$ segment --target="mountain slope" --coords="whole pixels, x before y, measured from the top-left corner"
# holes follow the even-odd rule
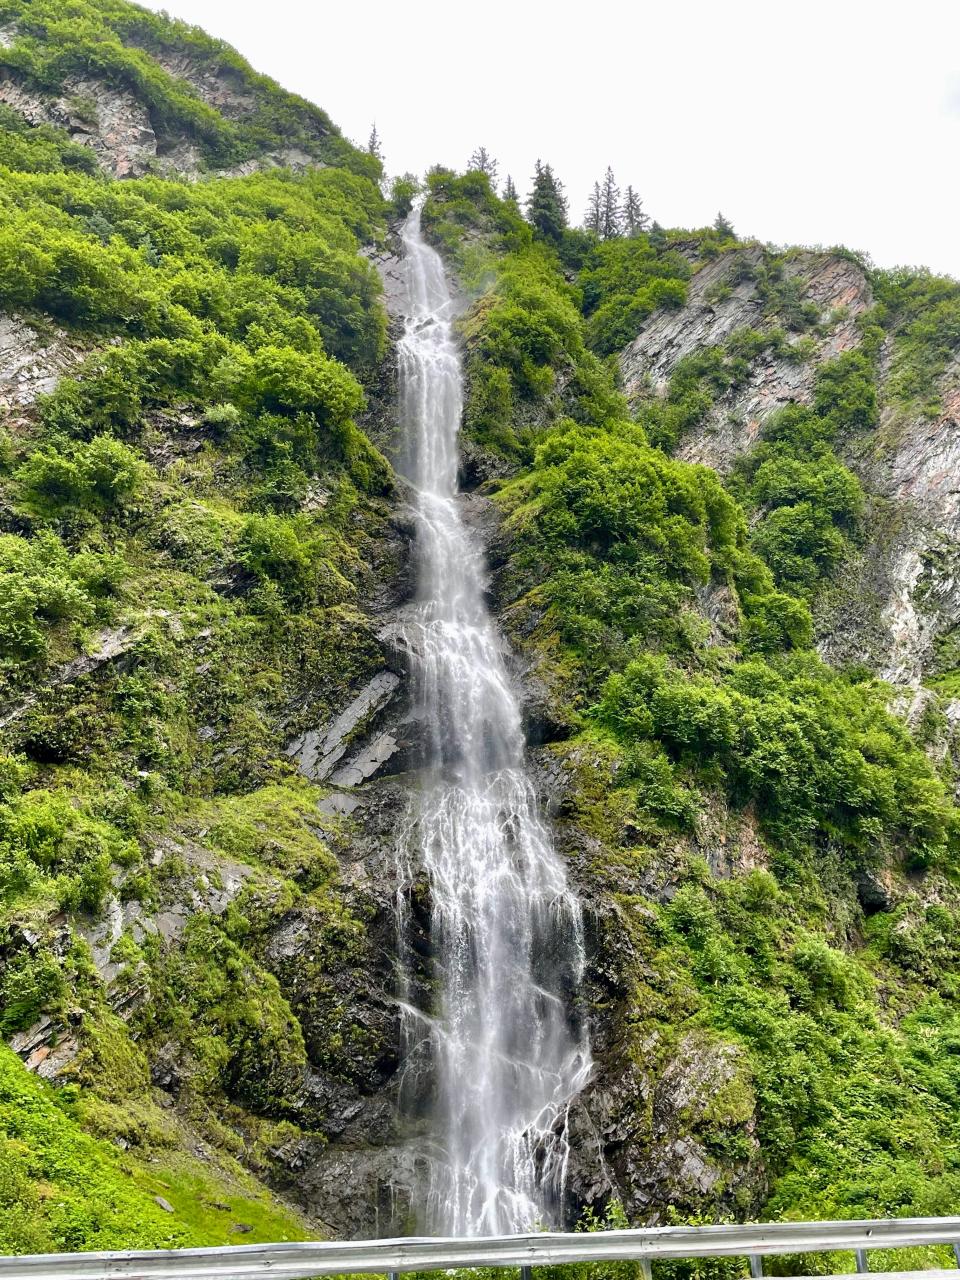
[[[336,853],[349,848],[350,816],[298,773],[287,752],[304,732],[337,716],[365,683],[386,679],[374,611],[390,600],[402,565],[403,532],[392,524],[392,469],[356,423],[386,347],[379,277],[367,257],[386,230],[378,162],[347,145],[322,113],[256,76],[225,46],[129,5],[23,5],[4,10],[7,113],[0,136],[2,397],[0,715],[4,740],[0,818],[0,1004],[3,1033],[31,1071],[78,1093],[78,1123],[124,1150],[119,1182],[196,1150],[177,1175],[209,1204],[266,1195],[239,1167],[287,1170],[303,1133],[319,1147],[343,1127],[357,1094],[375,1089],[396,1050],[379,982],[390,962],[372,918],[390,919],[371,877],[342,878]],[[175,1184],[165,1194],[177,1213],[160,1236],[150,1195],[110,1234],[61,1219],[41,1196],[34,1235],[0,1235],[7,1249],[230,1239],[229,1210],[193,1211]],[[7,1123],[4,1153],[23,1188],[53,1156]],[[249,1206],[232,1211],[263,1237],[309,1229],[293,1211]],[[181,175],[230,164],[251,173],[184,183]],[[133,151],[116,113],[150,121]],[[94,1155],[96,1142],[78,1148],[76,1178]],[[96,117],[77,114],[80,92],[96,100]],[[343,756],[362,714],[332,744]],[[302,174],[275,166],[294,151]],[[165,66],[199,83],[196,93]]]
[[[858,649],[856,664],[826,666],[815,652],[854,648],[841,602],[858,591],[879,615],[885,602],[860,568],[888,550],[885,529],[910,519],[874,490],[864,458],[881,457],[888,422],[917,413],[904,393],[911,364],[935,387],[948,377],[949,354],[915,350],[910,295],[957,304],[951,282],[870,273],[850,254],[771,251],[713,233],[665,233],[603,243],[570,231],[559,237],[531,235],[511,206],[491,198],[483,177],[435,173],[426,218],[465,282],[497,277],[466,314],[468,457],[501,514],[495,548],[502,617],[520,660],[543,787],[593,921],[596,1078],[581,1100],[571,1188],[586,1200],[613,1194],[634,1220],[668,1215],[830,1217],[947,1212],[956,1202],[959,1147],[953,1045],[957,1031],[958,951],[957,835],[950,706],[931,689],[896,693],[873,678],[888,651]],[[629,405],[587,344],[606,350],[634,332],[617,363]],[[668,306],[651,297],[652,281],[672,282]],[[935,432],[946,433],[941,408],[928,405]],[[896,713],[912,704],[912,730]]]
[[[46,0],[10,0],[0,6],[0,101],[14,107],[33,124],[53,124],[67,129],[76,141],[91,148],[100,167],[122,178],[150,173],[193,174],[211,169],[254,168],[275,165],[303,168],[319,162],[347,167],[374,179],[379,174],[376,160],[352,148],[322,109],[281,89],[275,82],[254,72],[235,50],[194,27],[128,3],[88,3],[72,0],[66,5]]]

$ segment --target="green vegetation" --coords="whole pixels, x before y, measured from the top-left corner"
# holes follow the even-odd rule
[[[739,490],[748,509],[759,516],[753,531],[753,545],[772,570],[778,585],[796,594],[809,595],[841,566],[858,531],[865,503],[856,477],[839,461],[832,447],[838,438],[875,428],[878,418],[875,372],[869,354],[861,347],[821,366],[817,372],[813,408],[790,405],[766,422],[761,443],[738,465]]]
[[[936,416],[942,411],[937,382],[960,346],[960,282],[924,271],[903,269],[890,272],[872,272],[871,280],[880,306],[880,320],[894,333],[894,351],[889,388],[893,400],[908,409],[920,409],[929,416]]]
[[[583,291],[583,308],[588,320],[586,327],[587,340],[594,349],[604,354],[620,350],[635,337],[645,319],[658,307],[681,307],[686,297],[685,283],[691,273],[687,259],[673,249],[657,253],[648,236],[638,234],[628,238],[615,238],[598,242],[586,257],[578,280]]]
[[[873,917],[865,949],[856,952],[823,937],[833,906],[825,889],[810,885],[814,910],[802,911],[779,875],[757,870],[722,883],[694,864],[671,903],[658,911],[646,943],[657,955],[654,981],[674,1007],[686,1007],[691,1025],[707,1027],[747,1049],[751,1087],[756,1096],[757,1136],[775,1179],[764,1217],[823,1218],[942,1215],[950,1212],[960,1190],[960,1119],[956,1109],[958,1013],[954,999],[922,989],[913,959],[891,949],[890,936],[898,927],[882,916]],[[957,918],[932,907],[927,914],[945,916],[926,935],[944,942],[956,933]],[[878,996],[884,989],[896,1001],[898,1017],[889,1019]],[[952,946],[949,963],[956,966],[958,952]]]
[[[303,1226],[294,1215],[271,1204],[237,1168],[212,1167],[176,1151],[182,1137],[166,1117],[150,1117],[154,1125],[160,1122],[164,1157],[150,1164],[88,1133],[81,1123],[82,1107],[75,1087],[53,1092],[25,1072],[14,1054],[4,1046],[0,1055],[0,1253],[66,1252],[82,1248],[105,1249],[188,1247],[202,1244],[270,1241],[304,1238]],[[174,1211],[162,1208],[161,1199]]]
[[[818,317],[778,258],[763,254],[754,273],[763,304],[762,324],[678,361],[665,394],[641,401],[631,422],[609,373],[591,354],[624,347],[653,308],[682,304],[693,244],[702,262],[736,245],[728,225],[687,239],[657,230],[607,239],[540,229],[526,238],[475,175],[435,177],[424,219],[477,299],[463,320],[469,389],[465,429],[477,468],[505,515],[499,576],[514,643],[533,660],[550,693],[555,755],[571,773],[562,816],[589,853],[591,872],[626,914],[637,961],[619,979],[617,1014],[640,1063],[675,1050],[681,1038],[736,1047],[738,1074],[695,1136],[723,1172],[748,1159],[755,1140],[770,1180],[767,1192],[727,1187],[724,1172],[711,1199],[677,1189],[673,1208],[682,1217],[728,1213],[765,1217],[844,1217],[947,1213],[960,1188],[960,1121],[950,1047],[957,1035],[960,959],[955,948],[958,827],[952,780],[892,708],[889,690],[862,670],[834,671],[814,654],[811,606],[862,538],[866,498],[837,448],[878,428],[877,359],[890,304],[861,319],[861,346],[817,367],[813,404],[789,404],[771,418],[725,488],[714,471],[678,461],[666,452],[767,354],[795,362],[810,360]],[[717,825],[749,835],[749,860],[726,880],[711,874],[699,854]],[[859,908],[857,885],[868,876],[893,878],[900,906]],[[914,356],[901,302],[898,348],[918,369],[942,360],[935,345]],[[659,901],[626,886],[655,879],[673,866],[677,882]]]
[[[326,163],[344,166],[373,179],[380,175],[379,161],[347,143],[322,109],[281,89],[275,82],[258,74],[230,47],[187,24],[119,0],[70,0],[66,5],[52,0],[5,0],[0,6],[0,22],[15,25],[16,39],[2,51],[2,64],[29,86],[60,94],[63,85],[92,78],[130,95],[145,108],[160,143],[190,139],[207,165],[225,167],[275,148],[299,147]],[[241,120],[230,119],[204,101],[179,66],[185,62],[197,78],[210,73],[220,75],[237,97],[253,100]],[[73,114],[81,117],[91,109],[82,96],[71,103]],[[164,65],[169,60],[179,67],[176,72]]]
[[[8,73],[42,95],[84,77],[131,94],[148,112],[163,149],[187,144],[210,169],[293,146],[325,163],[298,176],[280,167],[235,178],[113,180],[98,170],[93,152],[50,125],[32,128],[6,110],[0,123],[0,307],[43,345],[68,346],[84,358],[35,404],[3,406],[0,469],[0,1027],[5,1038],[30,1030],[39,1056],[66,1044],[57,1090],[41,1085],[5,1047],[0,1067],[0,1252],[142,1247],[299,1238],[310,1229],[240,1165],[262,1168],[260,1152],[307,1133],[321,1144],[326,1113],[302,1088],[315,1063],[335,1078],[350,1079],[363,1044],[328,976],[368,962],[356,904],[346,907],[317,789],[304,784],[282,752],[286,741],[341,707],[345,688],[381,669],[382,657],[361,600],[371,586],[392,484],[392,469],[357,424],[387,341],[379,278],[360,246],[382,243],[388,208],[379,191],[380,162],[349,147],[321,110],[289,97],[203,33],[118,0],[57,6],[34,0],[0,6],[0,20],[16,34],[1,56]],[[312,960],[281,985],[267,955],[271,927],[293,910],[310,919]],[[162,65],[219,76],[247,105],[228,119]],[[174,1054],[177,1101],[154,1090],[150,1064]],[[78,89],[69,112],[94,124],[95,102]],[[293,1003],[311,1006],[309,1057]]]
[[[345,142],[323,111],[287,94],[202,31],[119,0],[0,0],[3,74],[93,132],[103,86],[134,100],[158,138],[158,158],[144,177],[115,181],[67,132],[0,110],[0,308],[27,342],[49,347],[70,371],[36,403],[4,402],[0,454],[0,1033],[34,1055],[64,1053],[54,1089],[0,1047],[0,1251],[181,1245],[300,1237],[311,1229],[252,1177],[333,1136],[340,1091],[377,1092],[395,1069],[395,1048],[352,1004],[380,959],[364,885],[339,880],[352,819],[332,816],[283,752],[296,736],[330,720],[385,661],[369,607],[398,556],[392,469],[363,427],[385,393],[386,314],[368,254],[422,188],[407,174],[383,197],[376,132],[366,153]],[[617,935],[604,1007],[628,1063],[654,1075],[687,1045],[735,1064],[703,1114],[680,1118],[720,1175],[709,1193],[663,1188],[663,1220],[947,1213],[960,1195],[958,826],[954,774],[936,701],[912,727],[866,668],[833,670],[814,651],[814,613],[864,539],[872,501],[843,460],[879,432],[882,364],[887,408],[932,414],[960,337],[957,285],[919,272],[869,272],[877,304],[861,321],[858,346],[816,366],[812,398],[774,413],[727,482],[671,451],[767,358],[806,364],[828,328],[782,253],[742,245],[726,218],[692,233],[651,226],[632,187],[622,207],[609,171],[591,231],[570,228],[562,183],[538,161],[524,218],[514,183],[497,199],[490,156],[479,147],[470,173],[430,172],[423,223],[472,300],[464,315],[467,471],[502,514],[494,569],[512,640],[545,688],[544,747],[566,780],[559,820]],[[627,409],[613,359],[657,310],[683,307],[693,273],[718,258],[723,265],[706,301],[719,304],[749,277],[759,300],[752,324],[676,363],[667,389]],[[942,639],[943,690],[955,692],[955,636]],[[625,1223],[614,1203],[589,1207],[585,1227]]]

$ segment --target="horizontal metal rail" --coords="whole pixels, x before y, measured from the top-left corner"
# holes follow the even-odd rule
[[[343,1274],[383,1274],[479,1267],[527,1268],[587,1262],[638,1262],[645,1265],[657,1260],[725,1256],[751,1257],[753,1274],[762,1274],[762,1256],[847,1251],[857,1254],[858,1270],[865,1270],[866,1250],[887,1249],[960,1244],[960,1217],[863,1221],[745,1224],[691,1227],[667,1227],[580,1233],[542,1233],[502,1237],[448,1238],[406,1238],[372,1241],[283,1243],[191,1249],[0,1257],[0,1280],[165,1280],[245,1280],[248,1276],[294,1278]],[[933,1270],[884,1273],[888,1280],[958,1279],[956,1270]]]

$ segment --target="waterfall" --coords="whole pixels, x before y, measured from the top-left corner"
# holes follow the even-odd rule
[[[521,715],[505,664],[503,647],[484,599],[486,574],[482,547],[465,524],[457,491],[459,425],[462,407],[462,370],[453,331],[453,306],[441,259],[422,237],[419,209],[413,209],[402,231],[407,287],[405,330],[399,344],[403,449],[399,467],[411,484],[416,515],[418,594],[402,625],[402,640],[412,659],[416,716],[427,740],[423,786],[412,796],[400,850],[403,885],[399,900],[404,1070],[400,1104],[428,1122],[431,1147],[430,1172],[422,1209],[427,1229],[452,1235],[497,1234],[531,1229],[555,1218],[567,1162],[566,1116],[570,1101],[589,1076],[591,1063],[585,1022],[575,1005],[585,959],[579,906],[542,819],[525,765]],[[412,883],[425,872],[429,889],[431,981],[415,984],[410,915]]]

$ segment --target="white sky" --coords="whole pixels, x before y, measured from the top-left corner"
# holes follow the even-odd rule
[[[549,161],[568,189],[572,221],[580,222],[592,182],[611,163],[621,185],[633,182],[650,214],[665,225],[702,226],[722,209],[739,232],[777,243],[843,244],[868,252],[879,265],[920,264],[960,277],[960,0],[603,0],[484,0],[467,5],[449,0],[166,0],[166,10],[231,42],[260,70],[324,107],[349,138],[364,144],[375,118],[390,172],[421,171],[437,161],[462,170],[476,144],[484,143],[525,194],[536,157]]]

